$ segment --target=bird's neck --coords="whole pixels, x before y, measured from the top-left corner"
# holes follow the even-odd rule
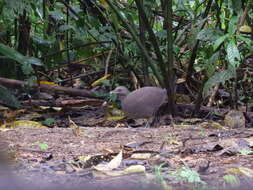
[[[124,94],[120,94],[119,93],[118,98],[121,102],[125,99],[126,95]]]

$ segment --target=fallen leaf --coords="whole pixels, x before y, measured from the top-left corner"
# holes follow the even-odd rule
[[[131,155],[132,160],[133,159],[144,160],[151,158],[151,153],[135,153]]]
[[[248,177],[253,178],[253,170],[245,167],[238,167],[238,168],[241,172],[242,173]]]
[[[137,173],[141,173],[145,172],[145,167],[142,165],[133,165],[131,166],[130,166],[123,171],[122,173],[126,175],[127,174]]]
[[[98,86],[104,83],[101,81],[108,79],[111,75],[112,74],[108,74],[95,81],[90,85],[93,87]]]
[[[97,166],[93,166],[93,168],[99,171],[110,171],[114,169],[119,167],[121,163],[123,156],[123,155],[122,151],[120,151],[117,156],[116,156],[107,164],[98,164]]]
[[[47,128],[47,127],[42,125],[41,123],[33,121],[25,120],[17,120],[19,121],[15,121],[10,124],[10,128]]]

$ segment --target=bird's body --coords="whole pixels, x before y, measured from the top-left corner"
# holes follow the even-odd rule
[[[132,92],[129,92],[127,88],[123,86],[119,86],[111,92],[117,94],[121,102],[121,106],[123,111],[125,112],[127,116],[134,119],[143,118],[149,119],[156,115],[156,114],[161,106],[167,103],[167,93],[165,89],[154,87],[148,86],[150,87],[144,87],[136,90]]]

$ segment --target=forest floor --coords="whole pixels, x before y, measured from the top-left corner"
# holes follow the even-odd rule
[[[116,189],[120,188],[125,189],[212,189],[253,189],[253,128],[235,129],[228,129],[218,122],[208,121],[197,122],[190,124],[186,122],[176,122],[174,126],[168,125],[163,125],[152,128],[137,127],[129,129],[119,122],[105,121],[103,111],[98,107],[93,106],[76,110],[57,112],[53,110],[37,112],[42,116],[56,118],[57,127],[51,128],[39,128],[28,126],[5,129],[0,130],[0,138],[2,147],[7,147],[8,159],[12,158],[11,168],[14,174],[33,184],[47,184],[59,185],[65,188],[81,187],[88,184],[87,189]],[[18,118],[32,120],[31,115],[36,112],[32,110],[25,110]],[[67,124],[69,114],[74,124],[74,128]],[[95,167],[99,163],[104,163],[106,167]],[[130,166],[135,166],[132,170],[126,170]]]

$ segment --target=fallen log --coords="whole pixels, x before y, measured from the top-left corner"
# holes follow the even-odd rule
[[[83,89],[77,89],[69,87],[53,86],[44,84],[40,84],[40,85],[35,84],[30,87],[33,89],[37,89],[39,88],[41,92],[48,92],[58,94],[66,94],[72,96],[80,96],[90,98],[97,98],[93,92]],[[8,88],[23,89],[27,84],[23,81],[11,79],[4,78],[0,77],[0,84]]]

